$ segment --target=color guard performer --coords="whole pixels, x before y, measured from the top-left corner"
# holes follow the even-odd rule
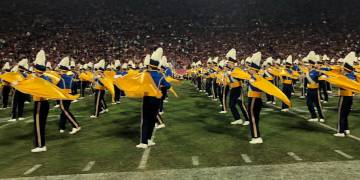
[[[151,96],[144,96],[143,99],[142,113],[141,130],[141,138],[140,143],[135,147],[140,148],[147,148],[148,146],[152,146],[156,144],[151,140],[153,132],[159,111],[160,103],[161,99]],[[170,84],[165,80],[165,78],[162,73],[159,72],[159,65],[163,54],[163,50],[162,48],[158,48],[157,50],[152,53],[150,60],[148,63],[149,70],[145,72],[150,74],[155,84],[158,88],[160,91],[160,87],[163,86],[167,88],[168,89],[170,88]],[[144,66],[148,64],[144,62]]]
[[[24,107],[25,101],[27,97],[27,94],[25,94],[15,89],[13,90],[16,92],[14,92],[12,108],[12,118],[8,121],[10,122],[14,122],[18,119],[19,120],[24,120],[25,118],[23,117]],[[18,70],[20,75],[24,77],[22,78],[27,78],[27,76],[28,76],[26,72],[28,69],[28,59],[22,59],[18,64]]]
[[[49,103],[47,99],[40,97],[33,96],[34,106],[34,111],[33,115],[34,121],[34,134],[35,138],[34,145],[35,143],[35,148],[30,151],[34,153],[47,151],[45,137],[46,122],[47,120],[49,109]],[[46,70],[45,62],[46,60],[45,52],[41,49],[36,56],[36,58],[34,62],[33,61],[35,76],[36,76],[48,81],[51,82],[51,79],[47,76],[43,74]]]
[[[231,72],[232,72],[239,67],[234,67],[237,62],[236,55],[236,49],[232,49],[226,54],[226,58],[228,59],[227,67],[231,70],[228,73],[228,77],[230,81],[229,86],[230,87],[229,104],[230,109],[234,118],[234,121],[230,123],[234,125],[239,124],[248,125],[249,123],[249,115],[244,104],[242,93],[242,84],[241,79],[236,78],[231,76]],[[236,106],[239,106],[242,113],[244,117],[245,121],[242,120]],[[227,113],[223,111],[219,113]]]
[[[307,92],[306,101],[311,117],[308,121],[311,122],[318,122],[316,121],[325,122],[324,117],[320,100],[319,89],[319,82],[320,72],[319,74],[317,67],[316,69],[316,65],[319,60],[319,56],[316,55],[314,51],[311,51],[307,56],[306,58],[309,63],[309,68],[308,72],[305,73],[305,78],[307,86]],[[316,113],[314,108],[314,104],[317,109],[318,115]]]
[[[249,127],[251,132],[252,139],[248,142],[251,144],[259,144],[263,143],[263,139],[261,138],[259,126],[260,120],[260,113],[262,106],[262,91],[252,85],[251,86],[251,81],[255,81],[256,79],[255,75],[257,74],[260,69],[261,53],[259,52],[254,54],[251,58],[251,62],[250,67],[248,71],[251,76],[251,79],[249,80],[248,87],[249,87],[248,94],[248,109],[250,121]]]
[[[70,134],[76,134],[79,130],[80,132],[81,128],[79,124],[76,120],[72,113],[70,111],[71,100],[59,100],[59,104],[61,111],[59,122],[59,129],[60,133],[64,133],[66,128],[65,126],[67,121],[73,126],[72,131],[68,133]],[[75,92],[72,92],[72,87],[74,84],[73,82],[75,74],[72,74],[74,73],[70,71],[70,66],[69,57],[66,57],[61,60],[59,64],[60,76],[60,80],[57,84],[57,85],[60,89],[64,89],[67,93],[71,94]]]
[[[291,69],[292,61],[292,57],[293,56],[289,55],[286,60],[285,63],[285,70],[284,70],[286,75],[283,75],[282,78],[283,89],[282,90],[285,95],[290,99],[291,99],[291,97],[293,89],[293,79],[290,77],[293,73]],[[284,103],[282,103],[282,107],[281,111],[283,112],[287,112],[289,111],[289,107]]]
[[[339,100],[338,109],[338,122],[337,133],[333,136],[340,137],[345,137],[345,136],[350,134],[350,132],[348,124],[348,117],[351,111],[353,100],[353,93],[351,90],[340,88]],[[356,75],[354,71],[354,62],[358,60],[357,59],[355,55],[355,52],[350,52],[344,59],[343,69],[343,73],[346,77],[352,81],[356,81]]]

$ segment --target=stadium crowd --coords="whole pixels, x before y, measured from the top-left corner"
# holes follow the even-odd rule
[[[117,58],[123,61],[133,60],[138,63],[143,60],[144,56],[159,46],[163,47],[168,53],[168,60],[178,68],[189,65],[194,61],[201,60],[206,61],[208,56],[222,56],[229,48],[236,48],[241,56],[245,57],[257,51],[261,51],[264,55],[284,59],[290,54],[296,57],[305,55],[311,50],[334,57],[344,56],[349,50],[359,52],[359,20],[355,10],[360,8],[350,2],[339,3],[338,1],[303,1],[290,3],[286,0],[277,3],[255,0],[245,0],[236,3],[232,0],[215,1],[205,0],[192,1],[172,0],[163,3],[159,0],[149,1],[126,1],[106,0],[99,1],[83,0],[74,1],[68,0],[52,1],[48,0],[34,1],[16,0],[0,2],[2,13],[0,31],[0,66],[7,61],[15,63],[24,57],[34,59],[36,52],[43,48],[46,52],[49,60],[56,64],[65,55],[69,55],[81,64],[91,60],[103,58],[110,62]]]

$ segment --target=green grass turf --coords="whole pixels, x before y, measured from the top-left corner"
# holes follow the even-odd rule
[[[169,102],[165,104],[165,111],[164,118],[167,127],[156,131],[155,140],[157,144],[151,150],[146,170],[193,168],[192,161],[192,156],[199,156],[199,167],[213,167],[246,165],[240,154],[247,154],[253,162],[249,164],[278,164],[297,163],[292,157],[288,156],[286,152],[293,152],[299,156],[306,162],[341,161],[347,159],[335,153],[333,149],[339,149],[351,155],[356,159],[360,159],[360,153],[356,150],[360,149],[360,142],[349,138],[338,138],[331,136],[334,132],[315,124],[306,122],[303,118],[287,113],[282,113],[277,109],[269,107],[263,107],[260,124],[264,144],[258,145],[249,145],[249,127],[229,125],[232,120],[231,114],[219,114],[220,109],[218,102],[214,102],[204,94],[197,92],[189,82],[185,82],[181,85],[175,87],[180,97],[176,98],[170,95]],[[44,165],[30,176],[49,175],[72,174],[83,173],[82,170],[89,161],[96,161],[95,165],[89,172],[136,171],[144,150],[135,149],[135,145],[139,142],[139,130],[141,101],[123,98],[121,104],[111,106],[107,96],[110,112],[102,115],[97,119],[88,118],[93,109],[93,97],[88,97],[72,105],[71,110],[83,127],[82,131],[73,136],[58,133],[57,122],[59,111],[55,110],[50,111],[47,126],[47,142],[48,152],[36,154],[28,152],[32,147],[32,117],[25,121],[14,123],[0,129],[0,178],[9,177],[22,177],[24,172],[36,164]],[[336,111],[330,110],[325,113],[329,124],[335,127]],[[357,134],[360,125],[351,121],[360,113],[354,111],[350,118],[351,131]],[[294,107],[303,108],[304,100],[294,98]],[[9,116],[9,110],[0,112],[0,121]],[[26,116],[31,116],[32,105],[26,105]],[[333,106],[337,98],[333,98],[327,106]],[[355,110],[358,106],[354,102]],[[1,121],[0,126],[6,123]]]

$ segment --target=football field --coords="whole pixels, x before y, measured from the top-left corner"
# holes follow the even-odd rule
[[[95,119],[89,118],[93,110],[93,96],[89,96],[71,105],[71,110],[82,126],[82,130],[76,135],[60,134],[58,130],[59,109],[54,109],[50,111],[47,123],[47,152],[35,154],[29,151],[32,147],[33,135],[32,104],[24,105],[27,119],[13,123],[6,122],[10,117],[10,109],[0,111],[0,178],[34,178],[73,179],[98,179],[102,178],[117,179],[268,179],[319,179],[323,177],[343,179],[353,179],[360,178],[360,99],[355,97],[352,111],[349,117],[351,136],[343,138],[334,137],[337,120],[337,107],[338,97],[331,96],[329,103],[323,104],[325,112],[326,123],[311,123],[306,120],[309,115],[305,100],[297,97],[291,98],[294,106],[288,113],[279,111],[280,102],[270,106],[263,103],[263,108],[261,112],[260,129],[264,143],[257,145],[249,145],[249,131],[248,126],[236,125],[229,125],[233,119],[231,113],[219,114],[220,109],[218,101],[214,102],[203,93],[199,93],[190,82],[184,82],[180,85],[174,87],[180,97],[169,96],[169,102],[165,104],[165,110],[164,119],[167,127],[155,131],[154,138],[156,145],[145,150],[134,148],[139,142],[141,100],[122,98],[121,104],[111,105],[107,96],[110,111]]]

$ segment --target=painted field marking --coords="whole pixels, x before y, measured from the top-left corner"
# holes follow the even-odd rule
[[[0,129],[6,127],[12,123],[8,123],[8,124],[1,125],[0,128]]]
[[[151,147],[149,147],[145,149],[143,153],[142,157],[138,166],[138,169],[145,169],[149,158]],[[156,129],[154,128],[153,136],[152,137],[152,141],[154,141],[155,137]]]
[[[91,161],[87,163],[87,165],[81,170],[84,172],[90,171],[95,164],[95,161]]]
[[[353,157],[352,156],[345,153],[340,150],[334,150],[335,152],[348,159],[353,159]]]
[[[248,155],[246,154],[241,154],[242,159],[247,163],[251,163],[252,161]]]
[[[293,158],[297,161],[302,161],[303,159],[298,156],[293,152],[288,152],[287,154]]]
[[[38,165],[35,165],[31,168],[27,170],[24,174],[25,175],[29,175],[36,171],[38,169],[43,165],[39,164],[36,164]]]
[[[199,164],[199,157],[197,156],[192,156],[192,165],[194,166],[198,166]]]

